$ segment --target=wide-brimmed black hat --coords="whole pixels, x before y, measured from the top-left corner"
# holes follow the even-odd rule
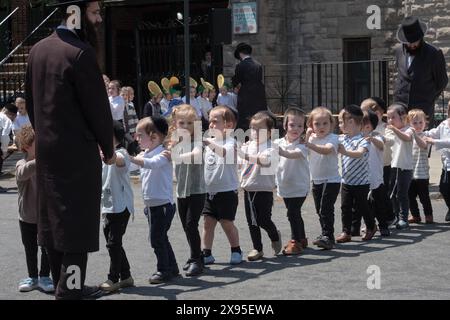
[[[397,37],[400,42],[405,43],[413,43],[423,38],[427,31],[427,24],[422,21],[419,18],[412,16],[405,18],[402,22],[398,29],[397,33]]]
[[[47,6],[50,7],[58,7],[71,5],[82,4],[86,4],[90,2],[98,2],[102,0],[56,0],[55,3],[48,4]]]
[[[249,44],[245,43],[239,43],[236,48],[234,53],[234,57],[239,60],[240,60],[240,58],[239,54],[242,53],[250,55],[252,52],[252,48]]]

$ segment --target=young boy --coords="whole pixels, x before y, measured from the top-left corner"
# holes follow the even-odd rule
[[[342,177],[341,200],[342,220],[343,232],[336,238],[336,242],[343,243],[351,241],[351,231],[353,210],[358,215],[363,215],[366,226],[366,233],[361,240],[371,240],[376,231],[376,227],[373,216],[369,209],[367,198],[370,186],[368,156],[369,143],[364,138],[361,133],[361,126],[363,117],[363,113],[360,107],[355,105],[349,105],[342,110],[339,115],[339,125],[344,135],[339,146],[339,151],[342,155]]]
[[[179,271],[175,256],[171,245],[169,241],[168,234],[175,212],[175,205],[173,199],[173,168],[170,160],[170,153],[164,149],[163,142],[168,133],[168,126],[167,122],[163,117],[145,117],[140,120],[137,126],[137,140],[143,150],[145,150],[144,154],[130,159],[132,163],[139,165],[141,168],[142,192],[144,201],[146,207],[144,212],[147,217],[150,230],[150,241],[155,253],[157,260],[157,270],[148,281],[152,284],[159,284],[169,281],[171,278],[179,275]]]
[[[388,206],[389,200],[386,188],[383,178],[383,168],[384,164],[383,160],[384,150],[384,138],[378,132],[374,130],[378,124],[378,118],[376,113],[370,110],[364,112],[363,123],[363,129],[362,131],[365,138],[369,143],[369,158],[370,180],[369,207],[373,215],[378,221],[378,227],[382,236],[389,236],[390,234],[387,223],[389,216]],[[354,214],[352,230],[360,230],[361,222],[361,215]]]
[[[206,147],[204,172],[207,195],[207,199],[203,210],[204,218],[204,228],[202,238],[204,247],[203,252],[205,265],[214,263],[215,260],[212,254],[212,247],[214,236],[214,231],[218,221],[220,223],[229,241],[231,248],[231,253],[230,264],[238,264],[242,262],[242,253],[239,243],[238,229],[235,227],[234,222],[238,204],[238,189],[239,183],[237,174],[236,159],[236,143],[231,134],[236,124],[236,119],[233,112],[228,108],[224,106],[219,106],[212,109],[209,115],[209,126],[211,133],[216,136],[203,141]]]
[[[54,292],[53,281],[49,278],[50,268],[46,252],[41,247],[41,265],[40,272],[38,272],[38,255],[37,232],[37,216],[36,207],[37,197],[36,170],[34,132],[30,125],[23,127],[18,136],[18,142],[22,151],[26,153],[25,158],[18,161],[16,165],[16,178],[18,189],[19,223],[23,244],[25,249],[27,266],[29,277],[22,280],[19,284],[19,292],[26,292],[31,291],[37,288],[41,288],[45,292]]]

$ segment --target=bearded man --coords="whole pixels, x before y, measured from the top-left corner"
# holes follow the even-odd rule
[[[441,50],[425,42],[423,38],[427,30],[427,25],[416,17],[411,16],[404,19],[397,32],[397,38],[402,44],[395,51],[398,74],[394,89],[394,101],[403,102],[411,109],[418,108],[423,110],[428,117],[430,123],[433,124],[434,114],[434,104],[436,99],[445,88],[448,82],[445,59]]]
[[[96,287],[84,286],[85,281],[88,252],[99,251],[99,235],[102,163],[99,148],[102,152],[104,163],[111,164],[115,162],[113,143],[113,124],[109,103],[101,73],[96,58],[96,30],[102,21],[99,1],[87,0],[70,1],[60,0],[57,5],[62,16],[62,22],[52,35],[40,41],[31,49],[28,60],[26,83],[26,99],[30,120],[36,132],[36,168],[38,189],[38,243],[47,250],[54,282],[56,299],[77,299],[98,297],[100,290]],[[67,13],[67,8],[72,5],[79,6],[80,18]],[[78,25],[72,21],[81,21]]]

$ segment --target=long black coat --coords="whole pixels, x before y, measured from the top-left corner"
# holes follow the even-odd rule
[[[249,57],[240,62],[236,67],[233,79],[233,86],[241,85],[237,99],[237,106],[239,118],[237,128],[247,129],[249,126],[249,118],[258,112],[263,110],[267,110],[267,105],[265,89],[263,81],[263,68],[258,62]]]
[[[59,251],[77,253],[98,251],[99,247],[99,234],[101,187],[101,175],[102,165],[98,145],[107,159],[113,156],[113,140],[112,117],[104,84],[93,48],[80,40],[74,33],[68,30],[58,29],[53,34],[36,44],[31,50],[28,60],[26,83],[26,97],[29,116],[36,133],[36,153],[38,196],[38,241],[40,245],[51,247]]]
[[[446,70],[446,63],[442,51],[424,42],[423,46],[415,56],[409,68],[408,69],[407,60],[408,55],[403,46],[397,47],[395,51],[398,74],[395,85],[394,92],[394,101],[398,101],[403,102],[411,108],[420,108],[429,116],[434,113],[434,102],[439,95],[445,88],[448,82],[448,78]]]

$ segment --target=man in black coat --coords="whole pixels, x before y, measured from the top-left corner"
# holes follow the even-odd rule
[[[418,108],[423,110],[427,115],[431,124],[433,124],[435,100],[445,88],[448,82],[445,59],[441,50],[425,42],[423,38],[426,33],[427,27],[425,23],[421,21],[416,17],[407,17],[403,21],[398,30],[397,35],[398,40],[402,43],[395,51],[398,74],[395,85],[394,92],[394,101],[399,101],[405,103],[411,109]]]
[[[102,163],[99,148],[104,156],[103,161],[108,164],[115,163],[115,155],[113,145],[113,123],[107,95],[95,54],[96,28],[101,21],[99,1],[87,0],[76,1],[60,0],[60,10],[63,22],[53,34],[37,43],[29,53],[26,81],[26,98],[30,120],[36,132],[36,172],[38,188],[38,241],[48,252],[55,289],[55,299],[77,299],[96,296],[99,288],[84,286],[88,252],[99,251],[99,235]],[[66,20],[67,5],[78,4],[81,14],[81,28],[71,28],[70,21]]]
[[[232,79],[233,87],[240,87],[237,98],[238,120],[237,128],[242,128],[245,132],[249,127],[249,118],[260,111],[267,110],[267,105],[265,89],[263,81],[263,69],[261,65],[251,57],[252,47],[245,43],[239,43],[233,55],[241,62],[236,67],[234,76]]]

